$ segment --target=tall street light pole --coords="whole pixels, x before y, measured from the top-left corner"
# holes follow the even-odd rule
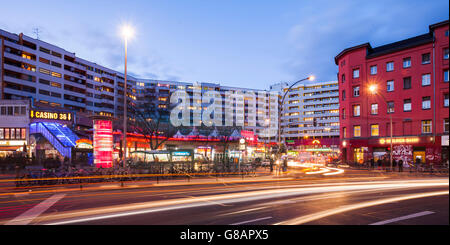
[[[125,59],[124,68],[124,106],[123,127],[123,149],[124,147],[123,155],[123,159],[122,166],[125,167],[127,163],[127,47],[128,39],[132,37],[133,33],[133,29],[128,25],[124,25],[122,28],[122,34],[124,38]]]
[[[393,126],[392,117],[392,113],[389,113],[390,123],[390,170],[393,171]],[[378,93],[376,85],[371,85],[369,86],[369,90],[372,94],[376,94],[380,95],[385,102],[387,106],[387,109],[389,109],[389,105],[388,102],[384,96],[380,93]]]
[[[281,108],[279,112],[278,121],[278,140],[279,148],[278,150],[280,154],[281,144],[281,119],[282,113],[284,106],[284,101],[286,96],[291,89],[293,87],[297,84],[301,82],[307,80],[313,81],[315,78],[314,76],[309,76],[309,77],[302,79],[294,83],[285,91],[281,101]]]

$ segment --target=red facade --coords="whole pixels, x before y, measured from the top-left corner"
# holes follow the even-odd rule
[[[448,103],[449,85],[448,78],[449,62],[448,55],[449,39],[448,35],[449,20],[429,26],[429,33],[401,41],[374,48],[368,43],[346,49],[334,58],[339,68],[338,74],[340,98],[340,132],[342,159],[348,162],[363,162],[373,158],[377,159],[390,152],[391,122],[392,117],[392,130],[394,157],[403,152],[408,155],[396,157],[409,160],[419,158],[423,162],[439,162],[448,159],[448,153],[441,154],[449,145],[441,142],[448,140],[448,124],[449,112]],[[372,92],[369,88],[375,88],[376,93]],[[388,108],[388,104],[394,107]],[[409,149],[403,151],[399,149]]]

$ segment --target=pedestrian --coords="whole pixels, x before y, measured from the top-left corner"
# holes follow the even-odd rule
[[[402,172],[403,170],[403,160],[399,160],[398,166],[399,172]]]
[[[374,158],[371,158],[370,163],[370,169],[373,169],[375,164]]]

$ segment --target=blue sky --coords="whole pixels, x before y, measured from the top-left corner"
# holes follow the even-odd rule
[[[97,0],[57,1],[33,0],[1,2],[0,28],[11,32],[24,34],[34,37],[33,28],[40,28],[40,39],[75,53],[80,57],[119,71],[123,71],[123,43],[119,35],[119,26],[127,21],[136,28],[136,36],[129,42],[128,71],[138,77],[191,82],[216,82],[229,86],[268,89],[269,85],[281,81],[293,82],[313,74],[321,81],[336,80],[337,67],[334,63],[334,57],[345,48],[368,42],[374,47],[426,33],[429,25],[449,18],[449,2],[445,0],[421,1],[406,0],[386,1],[382,0],[372,1],[352,0],[330,1],[315,0],[281,1],[250,0],[244,1],[220,0],[109,1]]]

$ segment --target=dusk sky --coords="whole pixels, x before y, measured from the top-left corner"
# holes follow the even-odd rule
[[[82,58],[118,71],[123,71],[123,42],[119,34],[119,26],[126,21],[136,28],[136,36],[129,42],[128,71],[137,77],[186,82],[214,82],[226,86],[268,89],[269,85],[282,81],[293,82],[313,74],[321,81],[336,80],[337,67],[334,63],[334,57],[345,48],[368,42],[374,47],[408,38],[428,32],[428,25],[449,19],[448,0],[420,1],[405,0],[349,1],[287,1],[208,1],[204,0],[174,1],[33,1],[24,0],[20,1],[3,1],[1,5],[0,28],[13,33],[22,33],[34,37],[33,28],[39,28],[39,39],[63,48]]]

